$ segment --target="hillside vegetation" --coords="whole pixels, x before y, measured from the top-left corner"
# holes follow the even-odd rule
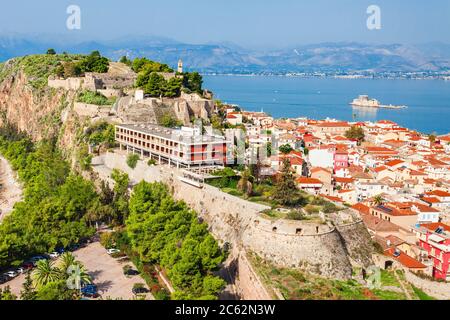
[[[91,207],[98,199],[92,184],[78,175],[71,173],[69,166],[52,143],[44,141],[34,144],[25,136],[8,127],[3,127],[0,131],[0,152],[11,164],[14,170],[18,172],[19,179],[24,185],[24,200],[16,204],[12,213],[6,217],[0,227],[0,268],[19,265],[27,258],[35,254],[40,254],[53,251],[57,248],[64,247],[79,243],[81,239],[92,236],[95,230],[87,224],[86,214]]]

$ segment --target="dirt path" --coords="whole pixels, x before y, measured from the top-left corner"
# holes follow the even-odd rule
[[[397,273],[397,270],[394,270],[393,273],[396,279],[400,285],[408,300],[414,300],[414,299],[409,291],[406,287],[404,282],[399,276]]]
[[[15,203],[22,200],[22,188],[20,184],[16,178],[16,173],[12,169],[10,165],[6,159],[0,156],[0,223],[13,209]]]

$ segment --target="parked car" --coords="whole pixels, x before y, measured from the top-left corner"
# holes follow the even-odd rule
[[[60,255],[64,253],[65,251],[65,249],[63,248],[59,248],[55,250],[57,251],[56,252],[60,254]]]
[[[34,264],[31,262],[24,262],[26,263],[22,264],[21,268],[25,269],[25,271],[26,271],[30,270],[34,268]]]
[[[9,281],[10,279],[11,281],[10,277],[9,277],[5,275],[0,275],[0,284],[3,284]]]
[[[76,244],[74,244],[68,247],[68,251],[73,251],[71,252],[76,251],[80,248],[80,245]]]
[[[12,279],[18,276],[18,273],[15,271],[9,271],[4,274]]]
[[[139,271],[133,269],[129,269],[129,270],[124,271],[124,274],[128,276],[135,276],[140,274]]]
[[[132,290],[132,293],[136,295],[142,294],[146,294],[146,293],[150,292],[149,289],[147,289],[144,285],[138,284],[134,286]]]
[[[50,253],[49,256],[51,259],[57,259],[60,255],[59,253],[55,251],[55,252]]]
[[[109,255],[111,255],[120,253],[120,250],[119,249],[111,248],[109,249],[107,249],[108,256]]]
[[[27,270],[25,268],[21,267],[20,267],[15,271],[19,274],[24,274]]]
[[[98,291],[98,290],[97,286],[93,284],[88,284],[90,285],[87,285],[82,288],[81,287],[81,292],[83,296],[92,298],[96,298],[99,296]]]

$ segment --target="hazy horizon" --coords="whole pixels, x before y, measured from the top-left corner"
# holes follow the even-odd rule
[[[257,0],[217,2],[198,0],[192,3],[179,0],[159,1],[132,0],[125,3],[114,0],[99,0],[95,1],[79,0],[72,1],[62,0],[57,2],[45,0],[36,3],[22,0],[18,0],[13,3],[4,3],[0,15],[0,35],[13,35],[36,36],[41,41],[46,38],[59,38],[68,43],[92,41],[103,42],[133,36],[139,37],[152,36],[172,39],[178,42],[192,44],[231,43],[244,48],[282,48],[302,45],[332,42],[354,42],[372,44],[420,44],[432,42],[450,43],[450,18],[450,3],[438,0],[423,1],[391,0],[350,0],[332,1],[328,0],[302,1],[287,0],[281,1],[269,0],[262,3]],[[81,10],[81,30],[69,30],[65,27],[68,16],[66,10],[69,5],[78,5]],[[374,4],[381,8],[381,30],[368,30],[366,23],[368,16],[367,7]]]

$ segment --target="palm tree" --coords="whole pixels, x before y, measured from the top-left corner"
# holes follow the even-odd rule
[[[66,273],[69,268],[77,263],[75,256],[70,252],[66,252],[62,254],[58,262],[58,268],[62,273],[66,274]]]
[[[39,286],[43,286],[51,282],[54,282],[61,279],[61,274],[58,268],[54,267],[52,262],[49,260],[41,260],[36,263],[36,268],[33,272],[33,276],[34,280]]]
[[[82,263],[76,260],[75,256],[70,252],[65,252],[60,258],[58,268],[62,278],[67,278],[75,271],[77,276],[82,283],[90,284],[92,281],[86,269]]]
[[[378,195],[376,196],[375,196],[373,200],[375,205],[382,205],[384,201],[383,197],[381,196],[383,195]]]

